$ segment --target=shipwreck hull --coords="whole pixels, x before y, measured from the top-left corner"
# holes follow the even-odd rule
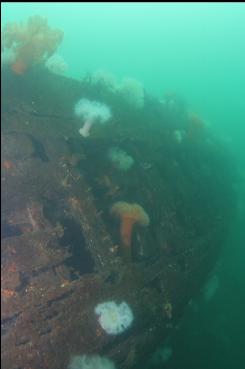
[[[216,262],[229,228],[234,206],[234,195],[232,189],[232,169],[225,149],[216,142],[211,145],[202,139],[184,141],[180,144],[172,139],[172,120],[150,97],[146,98],[144,110],[138,111],[122,103],[118,97],[98,86],[53,75],[42,69],[34,70],[23,76],[16,76],[4,70],[2,81],[2,335],[2,364],[4,369],[65,369],[72,355],[97,354],[109,356],[119,368],[135,368],[151,354],[158,343],[164,340],[175,326],[189,301],[197,294]],[[148,213],[151,221],[149,227],[134,227],[130,260],[124,258],[118,223],[110,214],[110,207],[116,200],[140,203]],[[114,119],[106,125],[94,127],[90,137],[85,139],[78,134],[79,123],[73,116],[74,103],[82,96],[105,101],[112,107]],[[96,304],[111,300],[128,302],[135,317],[132,326],[119,336],[108,335],[100,326],[94,311]],[[127,151],[136,160],[134,165],[128,172],[119,172],[107,158],[108,149],[115,146]]]

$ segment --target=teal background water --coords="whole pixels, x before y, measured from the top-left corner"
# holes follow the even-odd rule
[[[191,3],[159,4],[95,3],[91,4],[63,3],[14,3],[2,5],[2,23],[26,20],[30,15],[37,14],[45,16],[49,19],[51,25],[63,29],[65,34],[63,43],[59,50],[69,65],[69,72],[72,76],[81,77],[88,71],[94,71],[101,68],[114,73],[119,77],[130,76],[142,81],[148,91],[160,96],[167,90],[172,90],[183,95],[189,103],[192,109],[200,114],[213,125],[228,139],[234,139],[241,142],[241,133],[245,134],[244,122],[245,112],[244,98],[245,94],[245,74],[244,70],[245,60],[244,44],[245,28],[245,4]]]
[[[172,369],[181,368],[241,368],[245,363],[244,353],[245,319],[245,289],[244,285],[245,239],[244,233],[245,215],[245,52],[245,3],[173,3],[140,3],[21,3],[2,3],[2,23],[24,21],[31,15],[37,14],[47,17],[51,26],[63,29],[65,35],[63,43],[58,51],[69,65],[68,75],[79,79],[86,73],[101,69],[114,73],[118,78],[132,77],[142,82],[148,92],[162,98],[165,92],[171,90],[181,95],[187,101],[190,110],[197,112],[217,133],[235,156],[240,179],[236,185],[239,196],[238,216],[234,221],[233,233],[227,243],[220,267],[217,272],[219,283],[217,291],[209,302],[205,302],[201,297],[196,309],[187,311],[179,330],[172,337],[169,344],[173,349],[173,354],[163,367]],[[161,368],[163,364],[154,364]]]

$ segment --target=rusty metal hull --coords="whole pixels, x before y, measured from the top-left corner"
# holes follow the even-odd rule
[[[216,262],[228,231],[234,208],[234,195],[232,191],[232,166],[227,161],[228,154],[217,142],[212,145],[190,140],[178,146],[171,138],[171,117],[165,117],[149,97],[143,111],[135,111],[120,102],[119,98],[84,81],[80,82],[53,75],[37,68],[25,76],[17,77],[6,71],[2,77],[2,301],[2,364],[5,369],[65,369],[72,355],[96,353],[110,357],[119,368],[136,368],[152,353],[157,343],[167,337],[180,318],[186,305],[199,290]],[[125,259],[121,243],[118,220],[112,218],[109,209],[115,201],[139,202],[147,211],[151,220],[149,228],[134,228],[129,259]],[[110,124],[96,127],[88,140],[78,135],[79,122],[73,117],[73,105],[82,96],[105,101],[112,106],[114,117]],[[134,313],[133,325],[124,333],[117,336],[108,335],[100,326],[94,311],[96,304],[109,300],[127,301]],[[107,150],[116,145],[134,156],[135,164],[129,172],[119,172],[107,159]]]

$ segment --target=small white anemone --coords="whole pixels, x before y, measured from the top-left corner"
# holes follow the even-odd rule
[[[108,152],[108,157],[119,170],[126,171],[131,168],[134,163],[134,159],[124,151],[117,147],[112,147]]]
[[[181,143],[185,137],[186,136],[186,132],[183,130],[174,130],[173,135],[174,139],[179,143]]]
[[[153,361],[153,363],[158,364],[165,363],[171,358],[173,354],[173,348],[167,345],[163,345],[165,346],[159,348],[153,355],[152,359]]]
[[[163,362],[167,362],[171,357],[173,353],[173,351],[171,347],[169,346],[164,346],[162,350],[161,351],[161,355],[160,353]]]
[[[99,322],[101,326],[108,334],[115,335],[123,333],[127,329],[131,326],[133,319],[134,319],[132,311],[128,304],[124,302],[117,304],[113,301],[109,301],[97,305],[95,308],[95,312],[99,318]]]
[[[51,72],[55,74],[61,75],[65,74],[68,68],[68,66],[63,57],[57,54],[55,54],[50,57],[50,59],[49,57],[45,63],[45,67]]]
[[[219,277],[216,275],[218,274],[213,274],[209,279],[203,289],[203,297],[206,302],[209,302],[216,294],[219,287]]]
[[[138,109],[142,108],[144,105],[144,88],[142,84],[138,81],[132,78],[124,78],[122,82],[118,89],[118,91],[122,98],[128,103],[134,107]]]
[[[77,355],[72,357],[68,366],[68,369],[116,369],[114,364],[111,360],[106,357],[104,357],[97,355]]]
[[[16,54],[12,48],[6,48],[2,51],[1,52],[1,68],[11,64],[15,62],[16,58]]]
[[[96,123],[105,123],[111,118],[112,114],[110,109],[106,104],[96,101],[89,100],[85,98],[83,98],[76,103],[74,111],[76,116],[81,117],[85,120],[84,126],[83,127],[79,129],[79,133],[84,137],[88,137],[90,134],[90,130],[93,124]]]
[[[107,89],[113,92],[115,92],[117,89],[118,84],[117,83],[116,76],[113,74],[104,70],[100,69],[92,73],[91,78],[92,85],[93,84],[100,84],[104,86]]]

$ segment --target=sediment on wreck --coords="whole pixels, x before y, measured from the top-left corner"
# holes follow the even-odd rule
[[[166,338],[182,315],[184,307],[200,289],[216,262],[227,235],[234,208],[232,184],[234,177],[233,164],[228,152],[216,138],[201,136],[187,138],[180,143],[175,140],[172,133],[178,118],[166,112],[157,100],[147,95],[143,109],[136,110],[121,101],[119,96],[89,83],[54,75],[40,68],[34,68],[27,74],[18,77],[7,70],[2,72],[2,156],[1,160],[2,190],[2,364],[5,369],[46,368],[51,369],[66,368],[72,355],[93,353],[109,356],[119,368],[134,368],[151,353],[158,342]],[[124,258],[118,220],[111,216],[110,209],[117,200],[138,203],[149,213],[150,226],[134,228],[131,241],[130,260]],[[116,336],[107,335],[98,322],[94,309],[97,304],[111,300],[127,302],[134,313],[133,325],[123,334]],[[85,139],[78,133],[79,123],[73,113],[74,105],[82,96],[107,103],[112,109],[113,117],[109,123],[94,127],[90,137]],[[134,158],[134,165],[126,172],[119,171],[108,159],[108,150],[116,146]],[[180,115],[181,124],[185,126],[185,115]]]

